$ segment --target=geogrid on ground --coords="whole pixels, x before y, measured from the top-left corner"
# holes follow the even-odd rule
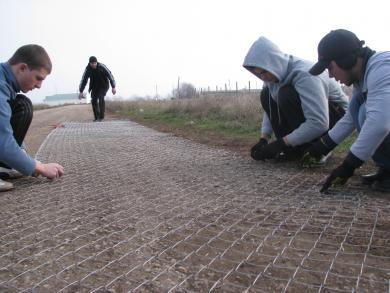
[[[0,194],[0,292],[280,292],[388,292],[390,275],[390,201],[389,197],[370,194],[356,184],[334,190],[328,194],[320,194],[318,183],[324,178],[293,165],[257,162],[229,151],[209,147],[152,130],[131,122],[114,121],[98,123],[68,123],[52,132],[37,153],[37,159],[47,162],[59,162],[65,167],[66,175],[55,181],[38,178],[26,178],[14,181],[15,191]]]

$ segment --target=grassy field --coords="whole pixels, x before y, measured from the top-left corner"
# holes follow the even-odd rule
[[[170,132],[199,142],[217,146],[221,146],[247,153],[250,148],[259,138],[262,115],[262,111],[259,98],[259,93],[247,93],[234,96],[201,97],[194,99],[170,100],[142,100],[142,99],[131,101],[108,101],[106,104],[106,110],[110,113],[122,118],[129,119],[156,129],[161,131]],[[342,154],[347,151],[353,139],[353,137],[337,148],[336,153]]]

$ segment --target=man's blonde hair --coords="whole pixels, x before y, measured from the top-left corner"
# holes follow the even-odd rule
[[[42,68],[46,70],[48,74],[51,73],[52,68],[52,64],[49,56],[43,47],[35,44],[28,44],[20,47],[8,61],[9,65],[15,65],[21,63],[26,63],[31,70],[38,70]]]

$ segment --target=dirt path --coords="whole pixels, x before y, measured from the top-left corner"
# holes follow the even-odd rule
[[[34,117],[25,141],[28,149],[28,151],[31,155],[35,154],[46,137],[56,126],[64,122],[75,121],[79,122],[86,121],[90,121],[93,116],[92,112],[91,105],[69,105],[69,106],[40,110],[34,112]]]
[[[22,178],[14,181],[15,189],[0,196],[0,292],[98,292],[103,293],[148,292],[387,292],[390,272],[390,203],[388,198],[381,198],[356,184],[334,190],[328,194],[319,194],[317,185],[322,176],[305,169],[298,169],[295,165],[258,162],[230,151],[201,144],[169,134],[158,132],[130,121],[109,121],[101,123],[68,123],[52,132],[37,154],[37,158],[43,162],[54,161],[62,164],[67,172],[60,179],[51,181],[44,178]],[[40,122],[43,130],[49,132],[51,125],[71,118],[59,109],[50,115],[36,116],[36,123]],[[79,107],[61,109],[73,113],[76,120],[85,119],[91,121],[88,115],[74,113]]]

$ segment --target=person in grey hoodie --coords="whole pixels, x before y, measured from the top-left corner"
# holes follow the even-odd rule
[[[344,184],[354,174],[354,170],[371,158],[379,167],[376,173],[368,175],[362,177],[362,184],[371,185],[374,190],[390,192],[390,65],[390,51],[376,52],[367,47],[363,47],[365,42],[360,40],[354,33],[343,29],[338,29],[330,32],[322,38],[318,45],[318,62],[311,68],[310,73],[314,75],[322,74],[327,68],[329,76],[348,86],[353,85],[353,92],[347,113],[328,133],[308,149],[308,154],[314,157],[323,155],[327,153],[340,143],[356,129],[358,133],[358,137],[352,145],[348,154],[340,166],[333,170],[326,180],[320,191],[325,191],[333,185]]]
[[[22,147],[23,141],[32,120],[33,112],[32,102],[25,95],[16,93],[21,91],[25,93],[36,88],[40,88],[45,78],[51,72],[52,64],[48,55],[44,48],[38,45],[31,44],[20,47],[8,61],[0,64],[0,169],[1,177],[13,178],[20,177],[20,175],[33,176],[42,176],[52,179],[62,176],[64,172],[64,168],[60,165],[56,163],[49,163],[45,164],[30,157]],[[6,191],[13,188],[13,184],[0,179],[0,191]]]
[[[300,159],[311,143],[329,130],[344,114],[348,104],[348,99],[338,83],[324,74],[315,77],[308,72],[314,63],[282,52],[274,43],[262,36],[250,48],[244,60],[243,66],[263,81],[263,87],[261,93],[261,104],[264,112],[259,142],[251,148],[251,157],[256,160],[274,159],[283,157],[287,159]],[[269,143],[272,133],[277,139],[273,142]]]

